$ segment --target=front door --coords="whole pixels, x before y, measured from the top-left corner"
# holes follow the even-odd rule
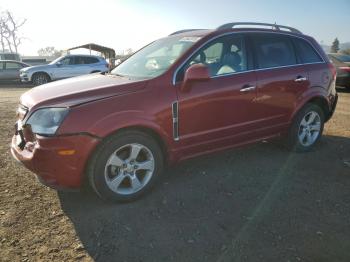
[[[199,148],[206,151],[242,142],[246,139],[251,139],[257,124],[257,115],[255,102],[256,96],[256,76],[254,71],[248,71],[249,68],[244,36],[237,34],[233,34],[216,39],[206,45],[194,55],[189,60],[179,72],[177,76],[178,104],[178,134],[179,146],[188,149],[189,153],[198,151]],[[206,81],[196,81],[192,83],[189,90],[185,92],[180,90],[183,83],[182,80],[185,70],[194,63],[200,63],[204,64],[208,67],[212,77]]]
[[[74,70],[75,59],[74,56],[67,56],[63,58],[62,58],[56,66],[57,67],[52,70],[52,78],[56,80],[57,79],[62,79],[74,76],[73,72]]]
[[[5,64],[5,67],[3,72],[4,74],[4,79],[9,80],[18,80],[20,79],[19,74],[19,70],[22,69],[22,65],[16,62],[11,62],[7,61]]]

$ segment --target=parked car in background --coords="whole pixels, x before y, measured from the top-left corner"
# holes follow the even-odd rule
[[[8,82],[12,81],[16,82],[20,82],[20,70],[27,67],[31,67],[28,64],[16,61],[10,60],[0,60],[0,81],[3,82]]]
[[[345,87],[350,90],[350,55],[341,54],[335,53],[329,53],[328,56],[336,67],[337,73],[336,85],[339,86]]]
[[[50,63],[51,64],[34,66],[26,68],[20,71],[20,77],[22,82],[30,82],[36,85],[40,85],[56,80],[87,74],[101,72],[108,72],[109,68],[108,64],[104,58],[98,56],[86,55],[67,55],[58,58]]]
[[[0,52],[0,60],[8,60],[21,61],[21,57],[18,53],[4,52]]]
[[[100,197],[115,201],[129,201],[137,198],[149,190],[160,176],[166,164],[171,164],[200,155],[277,137],[284,136],[289,148],[296,151],[307,151],[312,149],[322,135],[324,124],[332,117],[338,98],[335,87],[336,70],[318,43],[312,38],[293,28],[274,24],[244,23],[245,28],[236,28],[243,23],[228,23],[213,30],[183,30],[153,42],[134,54],[108,74],[97,74],[70,79],[34,88],[21,96],[15,133],[13,137],[11,150],[14,157],[37,175],[42,182],[53,187],[79,188],[87,181]],[[264,25],[270,29],[258,28],[254,25]]]

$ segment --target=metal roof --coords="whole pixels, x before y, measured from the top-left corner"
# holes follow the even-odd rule
[[[82,48],[84,48],[99,52],[103,53],[106,57],[107,58],[114,58],[116,54],[114,49],[100,45],[92,43],[87,43],[89,44],[86,44],[74,47],[67,49],[68,51],[71,50]]]

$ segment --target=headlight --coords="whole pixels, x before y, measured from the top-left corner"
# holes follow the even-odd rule
[[[45,108],[37,110],[33,113],[32,114],[26,122],[26,124],[31,125],[31,128],[34,133],[45,135],[51,135],[55,134],[56,131],[62,122],[69,111],[69,109],[67,108]]]

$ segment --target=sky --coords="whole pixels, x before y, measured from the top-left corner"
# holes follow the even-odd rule
[[[126,0],[102,0],[98,1],[80,0],[0,0],[0,10],[10,10],[18,20],[26,17],[27,21],[20,32],[24,39],[18,51],[23,55],[37,55],[37,50],[47,46],[53,46],[59,50],[91,42],[113,48],[118,52],[130,48],[136,50],[154,40],[165,36],[175,31],[187,28],[215,28],[224,23],[246,21],[275,23],[294,27],[306,34],[310,35],[323,44],[330,45],[336,36],[341,42],[350,42],[350,0],[294,0],[290,1],[276,0],[218,0],[212,1],[204,0],[200,1],[194,0],[150,0],[146,1]]]

